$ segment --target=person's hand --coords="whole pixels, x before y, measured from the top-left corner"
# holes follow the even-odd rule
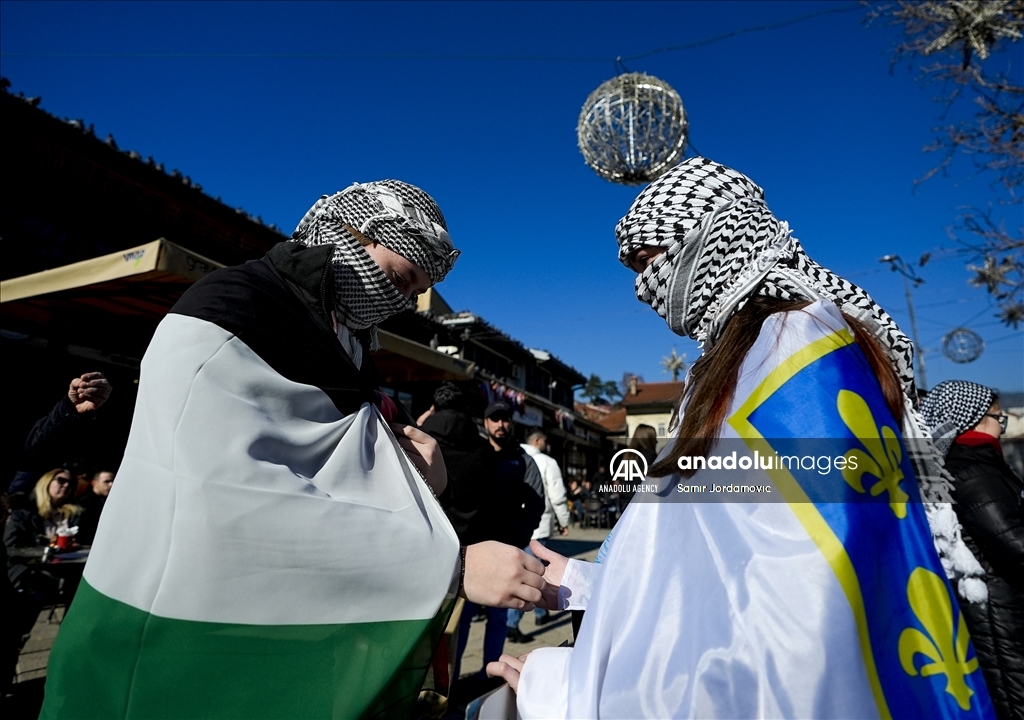
[[[541,588],[545,586],[543,564],[536,558],[515,547],[494,541],[486,541],[466,547],[463,595],[467,600],[481,605],[526,610],[533,609],[541,599]]]
[[[437,411],[434,405],[431,405],[426,411],[417,418],[416,423],[417,426],[422,426],[423,423]]]
[[[505,680],[513,691],[517,692],[520,678],[524,665],[528,657],[528,653],[517,658],[507,654],[502,654],[498,661],[488,663],[486,667],[486,673],[488,677],[499,677]]]
[[[438,445],[435,439],[426,433],[412,426],[395,423],[389,423],[399,443],[422,474],[436,495],[440,495],[444,490],[447,484],[447,471]]]
[[[541,601],[537,602],[537,606],[553,611],[560,610],[558,599],[558,593],[568,561],[566,557],[549,549],[537,541],[532,539],[530,548],[534,555],[546,564],[543,575],[544,583]]]
[[[559,534],[564,537],[569,535],[569,528],[567,527],[561,527],[559,530]]]
[[[94,412],[106,402],[112,391],[112,387],[104,375],[98,372],[90,372],[72,380],[68,390],[68,398],[75,407],[77,412],[81,414]]]

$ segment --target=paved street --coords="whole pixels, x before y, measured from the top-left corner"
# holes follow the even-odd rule
[[[51,622],[49,609],[41,613],[29,639],[19,657],[16,686],[9,702],[10,718],[35,718],[38,713],[49,654],[64,614],[64,608],[58,607]],[[572,639],[570,613],[555,613],[553,620],[540,627],[536,626],[533,612],[525,613],[520,625],[520,630],[530,638],[530,642],[523,644],[506,642],[505,651],[521,655],[540,647],[554,647]],[[567,538],[552,539],[549,545],[553,550],[569,557],[592,560],[609,531],[605,529],[583,528],[574,525]],[[484,622],[474,622],[471,627],[469,642],[463,660],[463,674],[475,672],[482,667]]]
[[[554,619],[540,627],[536,626],[533,612],[524,613],[520,626],[521,631],[532,640],[524,644],[506,642],[505,651],[511,654],[521,655],[541,647],[557,647],[565,641],[572,641],[571,621],[569,612],[553,614]],[[598,529],[573,526],[568,537],[552,539],[549,544],[550,548],[566,556],[586,560],[593,560],[601,544],[609,531],[605,528]],[[482,665],[483,638],[485,622],[479,621],[472,624],[469,641],[462,661],[462,675],[478,671]]]
[[[469,677],[481,670],[483,663],[482,657],[485,625],[485,620],[472,623],[467,647],[462,660],[461,680],[452,691],[444,720],[461,720],[465,715],[465,708],[468,701],[485,693],[497,686],[501,681],[483,681]],[[519,627],[529,640],[525,643],[515,643],[506,640],[504,652],[519,656],[543,647],[556,647],[573,641],[570,612],[553,613],[553,619],[538,628],[533,611],[524,614]],[[573,526],[568,537],[553,539],[548,543],[550,548],[566,556],[584,560],[593,560],[609,531],[605,528],[598,529]]]

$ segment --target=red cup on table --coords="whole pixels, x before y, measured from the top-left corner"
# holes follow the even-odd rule
[[[71,536],[57,535],[56,538],[56,547],[60,549],[66,549],[70,546],[71,540]]]

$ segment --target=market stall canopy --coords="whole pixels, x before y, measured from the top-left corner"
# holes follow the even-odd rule
[[[378,376],[383,380],[394,382],[428,381],[435,382],[464,380],[475,377],[475,363],[435,350],[429,347],[381,329],[378,334],[381,349],[373,353],[374,363]]]
[[[190,285],[222,265],[162,238],[147,244],[84,261],[4,281],[0,285],[0,318],[4,331],[98,347],[110,347],[111,351],[141,353],[159,322]]]

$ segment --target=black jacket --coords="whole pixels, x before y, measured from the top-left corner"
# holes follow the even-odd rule
[[[1015,477],[995,445],[967,445],[956,443],[951,448],[946,460],[946,467],[956,480],[953,495],[965,542],[985,569],[989,598],[986,607],[964,602],[962,607],[986,681],[1000,720],[1024,718],[1024,528],[1021,523],[1021,481]]]
[[[107,497],[96,495],[90,488],[76,503],[84,509],[78,524],[80,529],[75,539],[82,545],[91,545],[95,538],[99,520]]]
[[[16,493],[11,495],[9,499],[11,512],[4,529],[4,543],[7,547],[14,548],[39,547],[47,545],[48,541],[45,535],[45,521],[40,515],[32,493]],[[68,523],[69,527],[76,526],[81,515],[75,514],[70,517]]]
[[[489,443],[483,442],[477,451],[457,454],[457,460],[449,467],[444,445],[441,451],[446,461],[453,490],[451,502],[446,512],[462,544],[467,545],[492,540],[523,548],[528,544],[544,510],[543,480],[535,463],[516,444],[500,453],[495,451]]]
[[[66,393],[48,414],[36,421],[26,439],[18,470],[9,486],[9,493],[30,492],[42,473],[62,466],[68,459],[87,455],[90,440],[93,436],[89,431],[94,429],[94,422],[98,413],[79,414]]]

